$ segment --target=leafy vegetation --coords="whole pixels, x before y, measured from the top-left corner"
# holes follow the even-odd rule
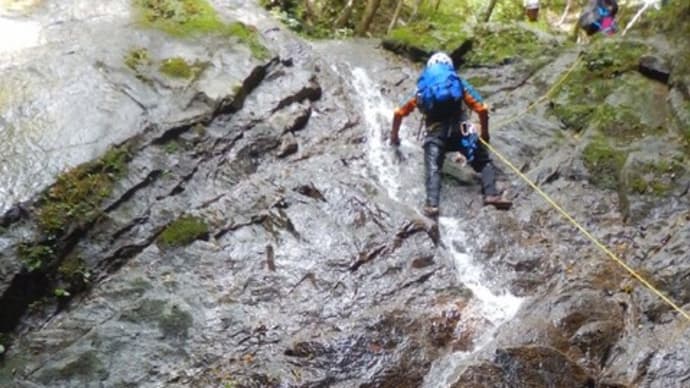
[[[53,248],[51,246],[43,244],[34,244],[26,242],[18,245],[18,255],[29,271],[30,272],[36,271],[40,269],[45,265],[53,260],[54,254]]]

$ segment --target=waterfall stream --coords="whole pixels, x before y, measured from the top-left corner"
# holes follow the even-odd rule
[[[430,387],[443,386],[458,364],[478,350],[492,339],[496,328],[514,316],[523,300],[506,291],[493,288],[491,280],[486,278],[482,264],[475,261],[464,230],[468,224],[461,219],[450,217],[439,217],[439,226],[442,243],[439,247],[441,255],[448,257],[455,265],[459,282],[472,291],[474,298],[464,311],[458,326],[470,325],[475,327],[475,333],[473,350],[466,352],[455,352],[435,362],[425,380],[425,386]],[[351,70],[353,87],[363,105],[362,111],[367,129],[369,168],[368,174],[387,190],[389,196],[400,203],[400,205],[419,209],[424,192],[423,186],[422,151],[419,143],[415,138],[415,128],[403,126],[401,130],[401,144],[399,152],[403,155],[402,160],[395,156],[395,151],[387,142],[387,132],[391,125],[393,105],[377,88],[369,86],[375,84],[364,68],[354,66]]]

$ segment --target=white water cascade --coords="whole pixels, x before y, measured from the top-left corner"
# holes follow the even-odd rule
[[[430,372],[425,379],[424,386],[435,388],[448,385],[448,380],[458,365],[475,351],[479,350],[493,338],[496,328],[514,316],[522,303],[522,299],[502,290],[496,290],[491,287],[492,282],[484,276],[484,266],[474,260],[463,229],[466,225],[461,218],[441,217],[439,221],[440,234],[445,253],[455,264],[459,282],[472,291],[474,296],[469,306],[464,310],[460,324],[476,325],[482,330],[477,329],[473,351],[453,353],[433,364]],[[393,106],[380,92],[364,69],[356,67],[351,69],[353,86],[363,105],[363,115],[367,129],[369,166],[368,174],[388,191],[389,196],[404,206],[419,208],[418,198],[423,198],[423,186],[422,153],[420,144],[414,140],[414,129],[404,127],[400,130],[402,142],[400,152],[405,155],[406,162],[398,163],[392,149],[387,143],[387,133],[391,125]],[[407,187],[403,191],[401,185],[404,178]],[[413,195],[402,195],[411,191]]]
[[[0,54],[7,55],[20,50],[38,45],[40,42],[40,33],[41,29],[40,25],[36,22],[25,20],[14,19],[5,17],[0,14],[0,46]]]

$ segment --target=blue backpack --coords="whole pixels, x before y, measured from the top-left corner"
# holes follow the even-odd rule
[[[440,63],[425,67],[417,82],[417,105],[427,118],[433,120],[442,120],[456,113],[462,108],[460,103],[463,95],[463,88],[460,79],[451,65]]]

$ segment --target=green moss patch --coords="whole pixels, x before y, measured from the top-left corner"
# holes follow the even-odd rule
[[[467,32],[463,29],[463,24],[457,16],[438,13],[427,19],[416,22],[400,27],[394,29],[384,38],[395,45],[415,48],[423,52],[428,53],[440,50],[451,52],[458,48],[467,40],[471,38],[471,34]]]
[[[145,66],[151,63],[149,51],[145,48],[136,48],[129,51],[126,55],[124,61],[125,65],[129,68],[136,72],[138,72],[141,66]]]
[[[183,216],[169,224],[160,235],[158,239],[160,245],[170,247],[187,245],[196,240],[207,236],[209,231],[206,223],[201,218],[192,216]]]
[[[550,46],[542,42],[534,32],[515,26],[509,26],[500,28],[480,27],[475,31],[475,37],[472,49],[466,59],[467,66],[493,66],[500,65],[524,58],[531,60],[552,52],[553,50]]]
[[[54,259],[55,255],[52,247],[47,245],[27,243],[21,243],[18,245],[17,252],[18,256],[25,265],[27,269],[31,272],[38,270],[51,263]]]
[[[610,78],[621,74],[628,71],[637,70],[640,57],[648,51],[648,47],[641,43],[631,41],[611,39],[602,39],[593,43],[583,54],[582,59],[587,71],[597,78]]]
[[[144,26],[161,30],[173,36],[184,37],[205,34],[217,34],[236,37],[243,43],[248,45],[254,56],[261,59],[268,57],[269,53],[265,46],[261,44],[256,30],[240,22],[236,22],[227,24],[222,21],[216,11],[208,1],[204,0],[133,0],[139,22]]]
[[[612,147],[610,143],[602,136],[597,136],[590,141],[584,149],[582,155],[584,164],[591,174],[590,179],[591,183],[598,187],[613,190],[618,189],[621,170],[627,157],[627,154]]]
[[[56,235],[66,231],[71,225],[81,225],[93,221],[100,212],[99,206],[102,200],[109,196],[115,181],[123,175],[126,171],[129,154],[127,148],[112,148],[103,156],[95,161],[78,166],[62,174],[57,178],[57,182],[43,195],[36,210],[38,226],[44,232],[50,235]]]
[[[630,180],[628,181],[629,189],[632,193],[641,194],[649,194],[657,196],[662,196],[668,194],[674,186],[674,179],[680,176],[686,172],[682,158],[676,158],[670,160],[662,159],[652,162],[645,163],[631,168]]]
[[[644,133],[653,133],[655,129],[643,125],[635,108],[629,109],[618,107],[609,107],[606,99],[615,91],[629,82],[629,90],[640,89],[639,93],[649,93],[648,88],[641,84],[639,78],[622,79],[620,75],[637,70],[639,59],[647,50],[646,46],[637,43],[607,39],[592,44],[583,55],[580,61],[564,81],[554,92],[554,96],[550,110],[568,127],[577,131],[584,129],[593,121],[592,125],[605,131],[612,130],[613,134],[619,134],[624,138],[632,135],[638,136]],[[629,92],[622,90],[621,95]],[[627,101],[626,105],[636,101]],[[645,103],[641,100],[636,103]]]
[[[196,63],[190,64],[184,58],[178,57],[172,57],[174,58],[169,58],[162,61],[159,67],[160,72],[170,77],[175,78],[189,79],[194,77],[202,70],[202,66]]]
[[[268,58],[270,54],[268,50],[260,41],[256,29],[241,22],[235,22],[227,25],[225,29],[225,34],[235,37],[248,46],[255,57],[261,59]]]

